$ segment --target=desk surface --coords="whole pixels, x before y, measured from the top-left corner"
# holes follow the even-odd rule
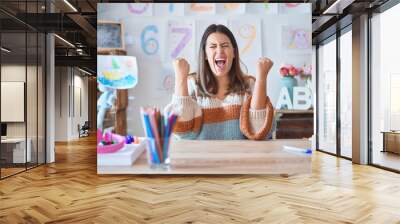
[[[97,169],[98,174],[284,174],[307,173],[311,172],[311,156],[305,154],[293,153],[282,151],[283,145],[305,148],[309,148],[310,144],[308,140],[286,140],[257,141],[243,140],[238,140],[198,141],[192,141],[184,140],[171,142],[171,147],[170,156],[171,162],[169,170],[158,170],[150,169],[147,163],[146,153],[143,153],[132,166],[98,166]]]

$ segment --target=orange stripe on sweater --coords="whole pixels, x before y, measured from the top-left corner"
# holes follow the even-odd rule
[[[232,105],[223,107],[215,108],[204,108],[202,109],[203,117],[203,122],[207,124],[211,123],[215,123],[222,122],[230,120],[239,119],[240,117],[240,113],[241,105]]]
[[[196,118],[186,121],[177,121],[174,127],[174,128],[173,132],[178,133],[185,133],[191,131],[195,132],[199,132],[201,128],[202,122],[202,117],[200,116],[198,117],[194,117]]]
[[[202,116],[186,121],[177,121],[177,122],[174,128],[174,132],[179,133],[183,133],[191,131],[196,132],[200,131],[202,124],[206,124],[217,123],[232,120],[239,119],[240,115],[241,105],[230,105],[230,106],[215,108],[202,108]]]

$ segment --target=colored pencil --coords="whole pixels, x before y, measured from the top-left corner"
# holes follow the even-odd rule
[[[142,108],[141,107],[142,118],[142,122],[145,132],[145,133],[148,138],[152,138],[154,139],[149,119],[149,116],[146,111]],[[157,154],[157,153],[153,147],[151,147],[152,145],[151,141],[150,143],[150,152],[152,159],[152,161],[156,163],[160,163],[160,160],[158,155]]]
[[[151,157],[153,157],[152,161],[155,163],[164,163],[168,155],[170,138],[175,124],[177,119],[177,115],[172,112],[168,112],[164,114],[161,114],[160,109],[154,108],[146,108],[148,109],[141,108],[142,122],[146,136],[154,141],[150,142],[151,147],[150,152]]]
[[[156,114],[154,110],[153,110],[150,117],[150,123],[153,130],[154,135],[155,133],[154,137],[156,144],[157,151],[160,158],[160,161],[163,161],[163,156],[161,150],[162,149],[159,135],[158,126],[157,128]]]

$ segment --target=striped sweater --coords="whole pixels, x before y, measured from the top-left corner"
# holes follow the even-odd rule
[[[194,78],[188,78],[188,84],[189,96],[172,96],[172,102],[164,109],[167,111],[173,111],[179,115],[177,122],[174,128],[174,133],[177,138],[188,139],[210,140],[217,139],[248,139],[257,140],[270,139],[275,125],[273,117],[274,111],[273,106],[267,96],[267,105],[265,109],[256,110],[250,108],[251,96],[243,95],[232,93],[226,96],[224,100],[216,98],[195,96],[196,86]],[[255,79],[254,78],[248,78],[251,89],[253,92]]]

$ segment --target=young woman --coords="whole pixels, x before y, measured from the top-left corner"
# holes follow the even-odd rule
[[[200,47],[198,72],[194,75],[189,75],[190,66],[184,58],[178,58],[173,63],[175,74],[175,92],[172,98],[172,102],[166,107],[166,111],[175,111],[179,116],[173,132],[179,137],[186,139],[244,139],[261,140],[270,138],[274,120],[273,118],[274,110],[269,98],[266,94],[267,76],[274,63],[267,58],[260,58],[257,63],[257,72],[255,78],[245,74],[241,71],[238,45],[231,31],[223,25],[212,24],[206,29],[201,40]]]

